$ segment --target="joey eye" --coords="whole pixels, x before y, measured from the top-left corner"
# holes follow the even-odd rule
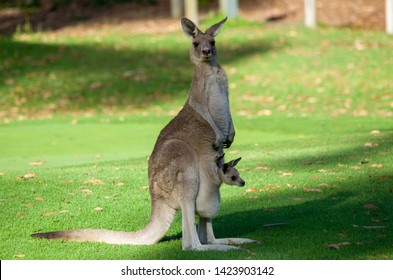
[[[199,45],[199,43],[197,42],[193,42],[193,45],[196,49]]]
[[[236,179],[236,176],[232,176],[231,179],[233,181],[237,180]]]
[[[215,41],[212,41],[210,42],[211,46],[215,46]]]

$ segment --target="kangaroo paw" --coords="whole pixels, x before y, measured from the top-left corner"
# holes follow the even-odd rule
[[[220,146],[215,143],[214,144],[213,142],[212,147],[215,151],[219,151],[221,148],[221,146]]]

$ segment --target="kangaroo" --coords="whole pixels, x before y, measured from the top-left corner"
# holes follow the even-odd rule
[[[181,209],[182,219],[182,250],[223,250],[238,249],[238,247],[226,245],[257,242],[255,240],[243,238],[236,238],[216,239],[213,234],[212,219],[217,215],[220,205],[220,194],[219,189],[222,182],[238,185],[245,184],[234,167],[240,159],[226,163],[220,157],[224,143],[217,143],[217,127],[211,125],[207,116],[211,116],[208,109],[202,112],[197,110],[203,107],[194,102],[189,102],[192,98],[190,97],[177,115],[164,127],[160,133],[148,162],[149,187],[151,200],[151,217],[145,228],[134,232],[121,232],[105,230],[85,229],[33,234],[33,237],[52,239],[61,239],[77,241],[91,241],[118,244],[148,245],[158,242],[165,234],[173,220],[177,210]],[[231,120],[227,120],[228,136],[226,147],[233,141],[234,132]],[[215,106],[210,106],[202,88],[201,101],[212,110]],[[200,217],[198,232],[195,226],[195,213]],[[221,110],[217,102],[217,110],[224,114],[229,113],[229,109]],[[214,92],[215,100],[228,100],[227,96],[223,99]],[[198,33],[200,42],[204,38],[210,40],[212,35],[205,37]],[[197,97],[198,93],[191,89],[190,96]],[[208,29],[214,30],[221,25],[217,24]],[[182,23],[190,21],[183,19]],[[215,117],[222,121],[222,117]],[[214,35],[218,31],[212,31]],[[224,106],[228,105],[227,101]]]
[[[217,51],[215,45],[215,38],[218,34],[222,25],[226,22],[227,18],[212,26],[203,33],[192,21],[186,18],[182,18],[182,28],[185,35],[192,39],[192,46],[189,51],[191,61],[194,65],[194,73],[188,100],[186,101],[210,124],[216,135],[216,139],[214,143],[214,148],[218,150],[222,146],[229,149],[234,139],[235,131],[230,111],[228,92],[228,80],[225,71],[218,63]]]
[[[199,201],[204,201],[202,202],[208,204],[210,203],[209,207],[216,207],[215,212],[211,213],[211,215],[200,216],[199,222],[198,233],[199,239],[202,244],[232,244],[251,243],[258,242],[255,240],[240,238],[226,238],[216,239],[214,235],[213,230],[212,222],[213,218],[217,213],[219,209],[220,198],[219,191],[220,186],[221,182],[230,185],[234,185],[242,187],[245,185],[245,181],[241,178],[238,171],[235,167],[241,158],[224,163],[224,154],[216,157],[216,162],[218,169],[218,176],[221,181],[216,186],[212,185],[208,191],[207,195],[200,194],[197,198],[197,207],[201,208],[198,204]],[[216,195],[212,195],[213,192]],[[211,217],[205,217],[207,216],[213,216]]]
[[[234,168],[240,159],[224,163],[223,155],[213,149],[212,144],[215,139],[215,133],[208,123],[190,105],[186,103],[176,117],[169,122],[160,133],[148,163],[149,182],[151,201],[151,219],[144,229],[133,232],[120,232],[107,230],[87,229],[68,230],[64,231],[32,234],[33,237],[51,239],[61,239],[75,241],[90,241],[114,244],[149,245],[158,242],[165,234],[173,220],[177,210],[181,208],[182,216],[182,250],[223,250],[238,249],[238,247],[225,245],[229,244],[252,243],[256,240],[237,238],[215,239],[211,221],[218,213],[220,206],[220,194],[219,189],[222,182],[232,185],[244,186],[245,182],[240,177],[238,171]],[[195,226],[195,213],[200,217],[198,232]]]

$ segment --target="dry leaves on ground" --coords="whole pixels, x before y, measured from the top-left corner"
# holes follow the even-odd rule
[[[22,176],[16,177],[17,180],[25,180],[33,178],[36,178],[37,176],[38,175],[31,173],[29,173]]]
[[[342,242],[340,243],[335,243],[327,245],[327,247],[338,250],[343,246],[347,246],[352,244],[349,242]]]
[[[306,192],[318,192],[319,193],[323,191],[321,189],[313,188],[303,188],[303,191]]]
[[[101,180],[97,179],[89,179],[84,181],[86,182],[84,183],[88,183],[94,185],[103,184],[105,183]]]
[[[36,161],[27,163],[29,164],[27,165],[34,166],[39,166],[43,165],[43,161],[39,160]]]

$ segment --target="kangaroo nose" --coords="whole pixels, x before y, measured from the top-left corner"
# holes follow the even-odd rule
[[[209,48],[205,48],[202,50],[202,54],[206,56],[207,56],[211,54],[211,49]]]

